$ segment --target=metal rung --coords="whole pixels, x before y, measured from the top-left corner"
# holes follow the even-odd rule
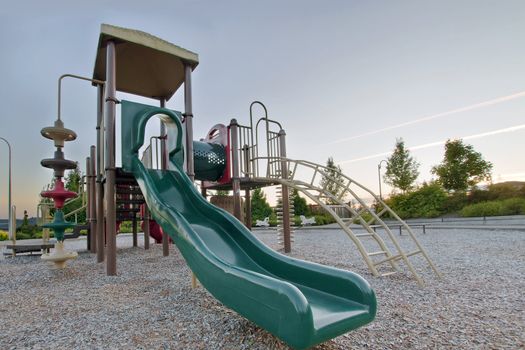
[[[392,256],[386,259],[374,263],[376,266],[389,261],[394,260],[394,261],[397,260],[401,259],[404,257],[400,254],[398,255]],[[416,251],[414,251],[404,255],[407,258],[416,254],[421,253],[420,249]]]
[[[411,252],[405,255],[407,256],[405,257],[409,257],[415,255],[422,252],[420,251],[422,250],[418,250]]]
[[[368,256],[373,256],[385,254],[388,252],[384,251],[375,251],[377,252],[368,253]]]
[[[381,277],[384,277],[392,275],[397,273],[397,271],[391,271],[393,272],[389,272],[381,274]]]
[[[362,234],[355,234],[356,237],[370,237],[374,235],[370,233],[364,233]]]

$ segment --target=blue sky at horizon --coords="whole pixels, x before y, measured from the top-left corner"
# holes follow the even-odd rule
[[[25,208],[34,216],[40,190],[51,180],[51,171],[40,166],[40,159],[53,156],[52,143],[40,136],[40,129],[56,120],[56,80],[61,74],[70,73],[91,76],[101,22],[142,30],[198,53],[201,62],[194,73],[193,84],[195,139],[201,138],[212,125],[236,118],[242,123],[248,121],[248,106],[252,100],[261,100],[266,104],[272,118],[282,122],[287,132],[288,157],[324,163],[330,155],[341,165],[345,173],[377,192],[377,165],[393,148],[396,138],[403,137],[407,148],[480,134],[487,135],[466,140],[494,164],[494,181],[525,180],[525,166],[522,152],[525,128],[488,135],[490,132],[524,125],[525,96],[371,134],[377,130],[523,92],[525,71],[525,3],[521,1],[268,1],[260,2],[236,1],[96,1],[73,3],[66,1],[19,1],[5,4],[0,10],[0,41],[5,48],[0,58],[4,83],[0,87],[3,108],[0,136],[7,138],[13,146],[13,200],[20,218]],[[78,160],[83,170],[89,146],[95,142],[95,89],[85,82],[64,80],[62,112],[65,125],[78,133],[78,139],[65,146],[66,158]],[[418,182],[431,179],[430,168],[442,159],[443,145],[415,149],[412,154],[421,164]],[[0,217],[6,218],[7,152],[5,146],[0,143]],[[182,110],[181,93],[166,104],[171,109]]]

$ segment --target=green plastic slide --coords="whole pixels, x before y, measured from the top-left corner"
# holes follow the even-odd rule
[[[295,349],[305,349],[371,322],[376,314],[376,298],[369,284],[360,276],[354,273],[296,259],[275,252],[260,241],[238,220],[223,210],[212,205],[203,198],[183,171],[178,161],[170,161],[170,170],[160,170],[146,169],[136,155],[143,142],[145,122],[153,115],[163,114],[173,120],[176,133],[181,136],[182,132],[178,115],[168,110],[156,108],[138,109],[123,102],[123,118],[125,113],[136,114],[136,118],[123,119],[123,165],[126,170],[133,172],[140,186],[153,217],[171,237],[191,269],[203,286],[222,303],[281,339]],[[170,160],[178,159],[175,155],[182,149],[179,136],[170,153]]]

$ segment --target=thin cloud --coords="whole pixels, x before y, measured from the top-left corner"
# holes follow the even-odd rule
[[[525,129],[525,124],[520,124],[522,125],[518,125],[506,128],[495,130],[477,134],[462,137],[459,139],[468,140],[477,139],[479,138],[517,131],[520,130]],[[339,164],[343,164],[352,163],[356,162],[390,155],[393,152],[384,152],[376,154],[343,161],[337,162]],[[408,150],[413,151],[443,145],[445,144],[447,140],[440,141],[409,147]]]
[[[396,129],[407,126],[416,124],[435,119],[455,114],[469,111],[493,105],[497,104],[518,98],[525,97],[525,91],[524,91],[513,94],[493,99],[472,105],[424,117],[410,121],[387,127],[367,132],[357,135],[337,140],[327,143],[327,145],[335,144],[344,142],[367,136],[373,135],[387,131]]]

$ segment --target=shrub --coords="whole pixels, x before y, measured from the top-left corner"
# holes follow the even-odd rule
[[[460,211],[460,215],[466,217],[489,216],[495,216],[512,215],[525,214],[525,198],[510,198],[503,200],[487,201],[466,206]]]
[[[2,230],[0,230],[0,241],[4,241],[9,239],[8,233]]]
[[[504,199],[501,203],[502,207],[502,214],[500,215],[512,215],[525,214],[525,198],[510,198],[505,200]]]
[[[492,216],[496,216],[501,215],[503,206],[502,208],[501,202],[497,201],[491,201],[487,202],[478,203],[466,206],[460,211],[460,215],[464,217],[471,217]]]
[[[427,184],[425,183],[415,191],[403,194],[393,195],[385,201],[402,219],[410,218],[425,217],[435,217],[444,212],[444,207],[447,200],[447,193],[436,183]]]
[[[270,215],[269,216],[269,223],[271,227],[274,227],[278,225],[277,215],[272,211]]]
[[[122,221],[119,228],[119,233],[131,233],[132,231],[132,226],[133,222],[131,221]]]
[[[335,220],[330,214],[326,213],[325,214],[315,215],[315,225],[325,225],[330,224],[335,222]]]

